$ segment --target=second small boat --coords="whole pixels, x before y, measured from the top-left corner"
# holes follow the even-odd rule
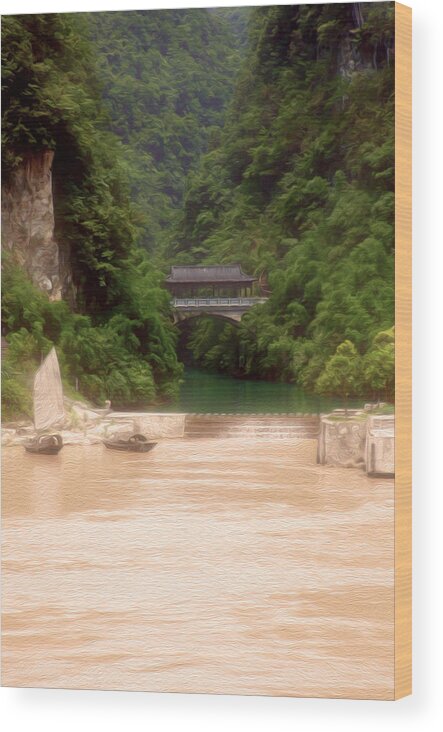
[[[56,454],[63,448],[63,441],[61,435],[57,434],[46,434],[38,436],[27,442],[24,446],[26,451],[32,453],[50,455]]]
[[[109,449],[124,451],[141,452],[145,453],[151,450],[156,446],[157,442],[149,442],[145,436],[141,434],[134,434],[126,438],[117,435],[109,439],[104,439],[103,444]]]

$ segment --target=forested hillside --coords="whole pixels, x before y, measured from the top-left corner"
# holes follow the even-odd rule
[[[131,202],[123,145],[111,131],[101,99],[101,86],[96,71],[96,54],[88,39],[89,32],[84,15],[51,15],[4,17],[2,21],[2,122],[3,184],[7,190],[9,179],[20,166],[32,171],[32,162],[42,151],[54,150],[53,167],[56,235],[69,257],[74,280],[75,304],[72,310],[65,301],[52,302],[28,281],[13,252],[3,258],[3,294],[2,331],[9,345],[3,364],[3,392],[4,416],[30,413],[30,379],[42,356],[55,344],[58,351],[66,387],[77,385],[81,393],[99,402],[109,397],[115,406],[139,405],[170,397],[177,387],[181,369],[175,354],[176,335],[171,323],[168,296],[160,286],[161,276],[137,244],[139,220]]]
[[[109,115],[111,129],[124,144],[125,160],[133,200],[138,204],[141,227],[140,243],[158,258],[175,233],[177,218],[182,206],[186,175],[195,168],[202,153],[218,143],[226,106],[231,99],[246,34],[243,18],[247,19],[248,10],[224,10],[188,9],[184,10],[89,13],[86,18],[97,59],[96,68],[101,81],[104,103]]]
[[[245,316],[238,331],[215,320],[199,321],[190,340],[194,357],[199,364],[238,375],[295,381],[313,391],[349,394],[379,393],[393,396],[394,250],[394,42],[393,3],[351,3],[341,4],[263,7],[254,9],[251,19],[251,44],[243,64],[220,145],[204,156],[199,171],[189,176],[176,254],[184,262],[241,262],[245,270],[256,274],[270,295],[269,304],[255,308]]]
[[[269,302],[248,312],[237,329],[216,320],[195,320],[187,344],[197,365],[238,376],[290,381],[321,393],[393,396],[394,250],[394,27],[392,3],[350,3],[341,4],[12,16],[2,18],[2,142],[3,180],[5,187],[19,169],[30,170],[39,155],[53,150],[54,236],[69,272],[60,301],[55,302],[29,282],[12,251],[4,255],[2,332],[9,345],[4,362],[3,396],[5,415],[30,414],[30,377],[51,344],[56,344],[66,385],[97,402],[110,398],[116,407],[140,406],[168,399],[176,392],[182,372],[168,295],[162,284],[169,263],[241,263],[245,271],[255,274]]]
[[[67,385],[76,383],[83,394],[98,402],[110,397],[115,406],[141,404],[170,397],[176,390],[181,370],[175,351],[177,334],[172,325],[168,297],[162,286],[165,247],[170,244],[182,202],[186,175],[197,166],[201,154],[217,143],[247,34],[246,27],[247,9],[183,10],[66,14],[4,17],[2,25],[2,98],[3,106],[2,149],[4,185],[19,167],[29,170],[43,151],[54,151],[53,178],[56,238],[73,282],[62,292],[67,303],[52,303],[28,283],[13,256],[4,256],[4,285],[3,330],[10,345],[4,365],[4,402],[7,413],[30,411],[29,377],[43,353],[56,343]],[[20,373],[25,359],[27,375]]]

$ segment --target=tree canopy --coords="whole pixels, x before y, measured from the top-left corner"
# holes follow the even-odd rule
[[[191,342],[198,363],[212,366],[223,343],[225,368],[238,375],[294,381],[313,391],[320,376],[339,345],[348,340],[361,356],[370,351],[375,335],[392,327],[394,320],[394,13],[393,3],[334,4],[261,7],[251,11],[250,46],[244,59],[219,145],[203,157],[199,169],[189,175],[176,254],[183,262],[240,262],[246,270],[255,273],[271,294],[268,303],[247,313],[230,346],[218,325],[197,324]],[[355,383],[355,394],[374,390],[378,378],[375,353],[372,349],[372,367],[366,366],[366,378]],[[392,381],[386,373],[386,388],[392,392]],[[242,360],[235,359],[241,343]]]

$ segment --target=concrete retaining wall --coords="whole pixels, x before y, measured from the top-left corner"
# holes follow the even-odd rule
[[[395,474],[395,415],[373,415],[359,412],[347,419],[340,419],[341,415],[328,415],[321,418],[317,457],[319,464],[335,465],[343,467],[359,467],[365,469],[368,474],[390,477]]]
[[[345,467],[363,467],[365,460],[366,434],[366,419],[333,419],[329,416],[321,418],[317,459],[320,464],[335,465]]]

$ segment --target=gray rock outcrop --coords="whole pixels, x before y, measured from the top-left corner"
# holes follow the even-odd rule
[[[54,235],[55,226],[52,184],[52,166],[54,155],[53,151],[48,150],[28,156],[8,177],[2,186],[2,248],[11,254],[12,260],[24,270],[36,286],[47,293],[51,300],[61,299],[63,291],[71,286],[69,266],[63,263],[59,246]]]

